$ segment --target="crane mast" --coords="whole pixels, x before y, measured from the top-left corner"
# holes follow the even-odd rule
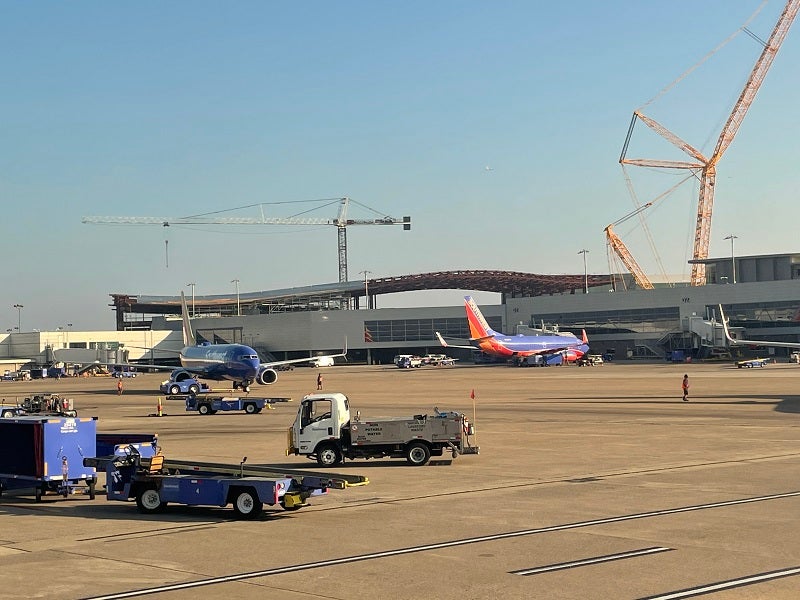
[[[698,262],[708,258],[717,163],[732,142],[764,79],[800,8],[800,0],[788,0],[748,79],[721,132],[712,155],[707,158],[696,149],[653,119],[635,110],[619,162],[625,164],[649,167],[687,169],[699,176],[700,185],[693,250],[690,284],[696,286],[705,284],[705,264]],[[637,119],[694,159],[694,161],[674,161],[634,158],[627,158],[626,154],[634,125]],[[623,243],[622,248],[632,258]],[[617,253],[624,262],[623,254]]]

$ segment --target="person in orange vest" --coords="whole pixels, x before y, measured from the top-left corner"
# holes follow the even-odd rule
[[[121,396],[123,392],[123,386],[122,379],[120,378],[117,383],[117,389],[118,395],[120,395]]]
[[[690,387],[688,374],[685,374],[683,378],[682,386],[683,394],[683,401],[688,401],[689,387],[689,385]]]
[[[321,373],[319,373],[317,377],[317,390],[322,390],[323,388],[323,378]]]

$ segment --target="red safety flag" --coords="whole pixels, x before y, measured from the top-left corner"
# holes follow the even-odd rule
[[[472,388],[470,396],[472,400],[473,399],[475,398],[475,394],[474,389],[473,390]]]

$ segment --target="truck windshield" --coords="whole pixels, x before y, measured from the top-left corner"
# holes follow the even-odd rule
[[[330,399],[314,399],[304,403],[301,418],[301,427],[304,427],[312,423],[330,418],[332,415],[332,403]]]

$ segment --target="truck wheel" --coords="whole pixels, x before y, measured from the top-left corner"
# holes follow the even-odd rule
[[[429,447],[424,442],[412,442],[407,446],[406,457],[409,464],[416,466],[424,466],[429,460],[431,455]]]
[[[254,518],[263,510],[263,503],[259,501],[256,493],[253,488],[241,489],[235,492],[235,496],[233,502],[234,511],[239,518],[248,519]]]
[[[201,415],[205,415],[212,414],[211,408],[209,404],[204,403],[199,405],[198,410],[198,411]]]
[[[145,513],[154,513],[160,511],[167,503],[162,502],[159,490],[152,488],[144,488],[138,492],[136,499],[137,506],[140,512]]]
[[[188,387],[188,391],[190,394],[195,395],[199,393],[199,386],[195,384],[193,384]]]
[[[244,407],[245,412],[248,414],[255,414],[257,408],[255,404],[251,403],[246,403]]]
[[[327,467],[337,466],[342,460],[342,455],[339,449],[335,446],[331,444],[323,444],[317,451],[317,461],[320,466]]]
[[[94,500],[96,496],[96,480],[93,479],[88,481],[88,485],[89,497],[90,500]]]
[[[177,385],[174,385],[170,386],[169,391],[170,395],[176,395],[180,394],[180,387]]]

